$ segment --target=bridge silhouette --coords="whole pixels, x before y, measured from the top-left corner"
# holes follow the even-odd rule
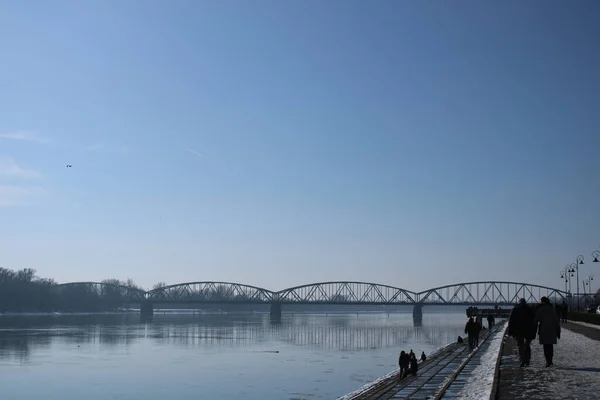
[[[101,297],[108,294],[117,295],[121,302],[127,304],[139,304],[142,315],[153,315],[154,304],[177,304],[192,303],[196,304],[225,303],[250,304],[270,304],[271,316],[281,316],[283,304],[356,305],[413,305],[413,316],[421,318],[423,306],[433,305],[478,306],[510,306],[516,304],[520,298],[525,298],[527,302],[539,302],[542,296],[562,301],[567,299],[569,293],[559,289],[533,284],[503,281],[481,281],[451,284],[418,292],[383,284],[352,281],[339,281],[312,283],[276,291],[254,286],[237,283],[213,281],[199,281],[170,285],[147,291],[135,288],[107,283],[87,282],[74,282],[57,285],[58,290],[69,288],[93,293]]]

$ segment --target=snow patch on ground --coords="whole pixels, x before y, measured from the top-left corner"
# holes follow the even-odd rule
[[[600,342],[563,328],[558,345],[554,346],[554,367],[546,368],[542,347],[537,340],[532,343],[532,357],[531,366],[523,369],[523,378],[512,385],[514,391],[521,394],[518,398],[530,400],[565,399],[598,399],[600,392],[600,381],[598,377],[600,370]]]
[[[373,381],[368,383],[353,391],[343,396],[338,398],[338,400],[346,400],[351,399],[369,391],[373,387],[383,383],[388,380],[393,379],[398,380],[399,368]]]
[[[600,325],[597,325],[584,322],[574,321],[570,320],[569,323],[572,323],[587,327],[588,327],[600,330]]]
[[[368,383],[353,391],[343,396],[338,398],[338,400],[346,400],[351,399],[371,390],[372,388],[392,379],[397,380],[400,371],[398,367],[396,369],[381,377],[373,381]],[[440,355],[442,353],[455,344],[456,343],[449,343],[433,350],[428,356],[429,361]],[[420,366],[423,362],[419,360],[418,363]]]
[[[456,396],[456,398],[466,400],[471,399],[476,400],[487,399],[490,397],[494,381],[494,377],[497,359],[499,355],[500,347],[504,337],[505,329],[502,329],[495,333],[493,337],[488,339],[490,342],[484,354],[481,355],[481,363],[472,372],[469,376],[468,381]]]
[[[428,359],[432,359],[438,356],[445,351],[451,346],[452,346],[457,343],[456,342],[453,342],[446,344],[439,347],[435,349],[428,355],[427,356]]]

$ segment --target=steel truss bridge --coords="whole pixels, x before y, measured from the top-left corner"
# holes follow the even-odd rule
[[[118,293],[124,303],[142,304],[151,309],[153,303],[228,303],[271,304],[271,314],[281,315],[281,305],[290,304],[384,305],[413,305],[419,314],[422,306],[441,305],[449,305],[510,306],[516,304],[520,298],[525,298],[528,303],[538,303],[543,296],[556,301],[566,300],[569,296],[568,292],[558,289],[533,284],[502,281],[482,281],[453,284],[434,288],[419,292],[382,284],[362,282],[342,281],[313,283],[289,288],[277,291],[239,283],[208,281],[173,284],[148,291],[105,283],[85,282],[76,282],[58,285],[58,288],[91,292],[101,295]]]

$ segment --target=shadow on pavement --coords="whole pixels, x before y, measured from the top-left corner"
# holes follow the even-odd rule
[[[559,367],[555,369],[566,370],[576,371],[589,372],[600,372],[600,368],[588,367]]]

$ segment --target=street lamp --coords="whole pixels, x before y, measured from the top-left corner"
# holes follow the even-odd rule
[[[584,264],[584,258],[582,255],[578,255],[576,259],[576,269],[577,289],[577,296],[578,294],[577,309],[579,312],[580,308],[580,304],[579,298],[580,300],[579,283],[579,277],[578,272],[579,266],[580,264]]]
[[[595,280],[593,275],[589,275],[587,279],[587,285],[589,286],[589,290],[588,293],[592,293],[592,286],[591,281]]]
[[[594,257],[593,263],[594,262],[600,262],[598,259],[599,256],[600,258],[600,252],[599,250],[595,250],[594,252],[593,250],[592,257]]]
[[[571,263],[566,266],[568,274],[569,274],[569,278],[573,278],[577,269],[577,264],[573,263]],[[569,292],[572,296],[572,279],[569,279]]]
[[[588,286],[589,287],[587,292],[591,297],[592,293],[592,287],[591,282],[594,278],[593,275],[588,276],[588,278],[583,280],[584,288],[584,296],[586,292],[586,286]],[[587,304],[587,295],[586,297],[586,306]]]
[[[572,276],[572,274],[570,270],[570,266],[568,265],[567,265],[564,270],[560,271],[560,275],[561,279],[564,279],[565,285],[565,292],[570,293],[570,288],[568,291],[567,289],[567,285],[570,281],[568,276]]]

